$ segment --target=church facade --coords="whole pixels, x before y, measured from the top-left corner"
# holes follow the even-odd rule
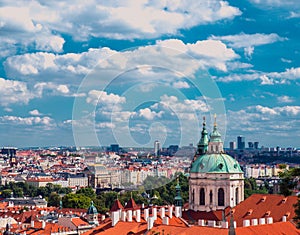
[[[244,200],[244,174],[240,167],[239,163],[232,157],[224,153],[222,140],[217,128],[216,116],[212,133],[208,136],[206,129],[205,118],[203,122],[203,128],[201,134],[201,138],[198,144],[198,147],[190,169],[189,184],[189,209],[196,211],[207,211],[224,209],[227,207],[234,207],[242,201]]]

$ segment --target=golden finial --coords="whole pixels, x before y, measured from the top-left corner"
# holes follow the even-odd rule
[[[217,124],[216,119],[217,117],[216,112],[214,115],[214,125],[216,128]]]

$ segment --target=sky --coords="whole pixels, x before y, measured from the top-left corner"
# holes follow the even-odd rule
[[[0,146],[105,146],[115,143],[125,146],[152,147],[155,140],[159,140],[163,146],[197,144],[205,116],[207,129],[210,133],[215,119],[225,142],[225,147],[239,135],[245,136],[246,141],[259,141],[260,146],[300,147],[300,5],[297,0],[250,0],[230,1],[206,0],[202,1],[186,0],[157,0],[67,1],[17,1],[1,0],[0,8]]]

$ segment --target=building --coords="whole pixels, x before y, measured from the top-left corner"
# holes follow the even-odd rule
[[[241,136],[238,136],[237,139],[237,147],[240,151],[241,150],[245,149],[245,137]]]
[[[222,210],[229,206],[230,207],[234,207],[240,202],[244,200],[244,174],[238,162],[230,156],[224,153],[222,140],[217,128],[216,117],[215,119],[213,131],[208,142],[207,133],[204,120],[203,125],[203,129],[201,134],[201,138],[198,145],[198,149],[195,156],[190,169],[189,186],[189,209],[196,211],[203,211]]]
[[[236,142],[232,141],[234,142],[230,142],[230,150],[235,150],[236,148]]]
[[[161,151],[160,143],[157,139],[154,143],[154,154],[156,157],[160,155],[160,149]]]

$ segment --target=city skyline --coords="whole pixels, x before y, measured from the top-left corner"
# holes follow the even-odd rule
[[[121,146],[153,146],[154,140],[158,140],[162,146],[198,144],[203,117],[205,115],[209,133],[216,113],[218,126],[227,146],[240,135],[251,141],[259,141],[259,146],[299,147],[298,142],[300,135],[300,98],[299,94],[300,64],[299,56],[300,36],[300,7],[296,0],[282,2],[275,0],[213,1],[191,1],[180,2],[118,1],[103,3],[92,1],[87,3],[63,1],[50,3],[36,1],[2,2],[0,9],[0,146],[91,146],[117,144]]]

